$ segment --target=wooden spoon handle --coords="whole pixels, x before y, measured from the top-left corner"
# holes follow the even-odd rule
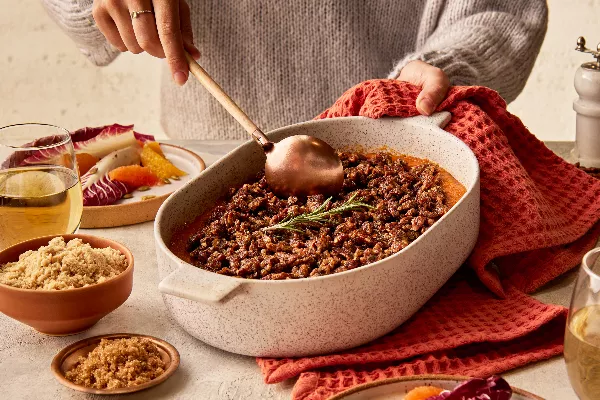
[[[244,112],[224,91],[199,64],[191,56],[188,52],[185,52],[190,71],[197,79],[215,98],[242,126],[246,131],[252,135],[254,139],[264,146],[266,146],[269,142],[265,135],[263,133]]]

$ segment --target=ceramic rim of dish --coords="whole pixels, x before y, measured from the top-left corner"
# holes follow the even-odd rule
[[[473,377],[454,375],[442,375],[429,374],[425,375],[406,376],[395,378],[390,378],[363,384],[350,388],[333,396],[328,400],[344,400],[348,396],[371,388],[399,382],[422,381],[455,381],[459,384],[471,379],[473,379]],[[545,399],[524,390],[511,386],[511,388],[514,394],[517,394],[531,400],[545,400]]]
[[[10,290],[41,293],[56,294],[61,294],[68,292],[82,291],[120,279],[124,279],[126,272],[130,271],[134,265],[134,257],[132,252],[124,245],[114,240],[99,236],[88,234],[80,234],[74,233],[72,234],[61,234],[42,236],[29,239],[15,244],[0,251],[0,254],[6,252],[14,247],[23,246],[27,243],[32,241],[45,240],[48,242],[43,246],[48,246],[50,241],[54,238],[63,237],[66,243],[67,242],[73,239],[81,239],[84,244],[90,244],[94,249],[98,249],[97,247],[93,247],[86,239],[91,237],[96,239],[100,239],[123,249],[108,246],[118,251],[127,259],[127,267],[116,276],[94,284],[76,288],[55,290],[45,289],[34,289],[20,288],[0,283],[0,287]],[[28,249],[36,251],[40,248],[36,249]]]
[[[69,345],[62,349],[53,359],[51,365],[51,370],[55,378],[63,385],[74,390],[86,393],[101,395],[109,395],[133,393],[153,387],[162,383],[175,373],[179,366],[180,362],[180,354],[174,346],[163,340],[149,335],[130,333],[116,333],[95,336],[80,340]],[[169,367],[160,375],[156,378],[143,384],[127,387],[111,389],[101,389],[91,388],[76,384],[68,380],[62,371],[61,367],[64,360],[70,355],[81,348],[89,346],[95,343],[99,344],[102,339],[110,339],[131,338],[136,337],[148,339],[155,345],[169,356],[170,362]]]

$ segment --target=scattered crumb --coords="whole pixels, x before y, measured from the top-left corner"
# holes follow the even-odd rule
[[[133,337],[120,339],[102,339],[99,345],[85,357],[80,357],[77,364],[65,374],[67,379],[77,384],[96,389],[111,389],[135,386],[151,381],[164,373],[166,366],[163,361],[156,345],[146,338]]]
[[[66,243],[63,237],[55,237],[46,245],[35,251],[31,250],[19,255],[19,261],[0,265],[0,283],[24,289],[61,290],[79,288],[103,282],[118,275],[126,269],[127,263],[125,256],[115,249],[109,247],[102,249],[96,249],[76,238]]]

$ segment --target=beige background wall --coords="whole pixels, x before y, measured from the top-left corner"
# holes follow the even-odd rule
[[[96,126],[113,123],[135,124],[138,131],[158,135],[163,133],[159,123],[159,73],[162,61],[145,54],[139,55],[125,54],[110,65],[102,68],[96,67],[83,56],[68,37],[63,33],[47,15],[39,0],[0,0],[0,125],[29,121],[42,121],[73,129],[86,126]]]
[[[0,125],[29,121],[41,121],[60,125],[70,129],[112,123],[134,123],[139,131],[162,136],[162,131],[158,120],[159,70],[163,62],[144,55],[125,54],[107,68],[95,68],[80,54],[73,44],[49,19],[38,0],[0,0]],[[509,108],[542,140],[572,140],[574,136],[574,114],[572,104],[575,93],[572,82],[577,66],[590,58],[573,51],[578,35],[584,35],[593,48],[600,40],[600,0],[549,0],[550,20],[548,33],[533,72],[523,93]]]
[[[541,50],[531,75],[523,92],[509,107],[510,111],[520,118],[540,140],[575,140],[575,114],[572,108],[572,102],[577,95],[572,84],[575,72],[581,63],[594,60],[590,55],[585,55],[574,50],[578,36],[584,36],[587,40],[587,46],[595,49],[600,40],[600,0],[548,0],[550,14],[548,31]]]

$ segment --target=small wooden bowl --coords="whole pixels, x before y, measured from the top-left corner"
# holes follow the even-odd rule
[[[51,370],[56,379],[63,385],[75,390],[87,393],[102,395],[121,394],[137,392],[143,390],[156,386],[168,379],[177,369],[180,363],[180,356],[175,347],[163,340],[148,335],[121,333],[113,334],[101,335],[85,339],[74,343],[61,350],[54,358],[51,364]],[[138,337],[147,339],[153,342],[157,347],[162,359],[167,366],[165,372],[151,381],[140,385],[122,388],[112,389],[100,389],[90,388],[76,384],[68,380],[65,376],[66,372],[73,368],[76,364],[80,356],[85,356],[100,344],[101,339],[111,339],[130,338],[132,337]]]
[[[75,289],[57,290],[37,290],[16,288],[8,285],[0,284],[0,311],[8,316],[32,327],[42,333],[52,335],[71,335],[88,329],[127,300],[131,292],[133,283],[133,271],[134,259],[130,251],[120,243],[107,239],[90,235],[80,234],[66,234],[35,238],[15,245],[0,252],[0,265],[18,260],[19,255],[29,250],[37,250],[41,247],[48,245],[49,241],[55,237],[62,236],[67,242],[74,238],[78,238],[96,248],[103,248],[110,247],[116,249],[126,257],[128,264],[127,268],[118,275],[101,283]]]

